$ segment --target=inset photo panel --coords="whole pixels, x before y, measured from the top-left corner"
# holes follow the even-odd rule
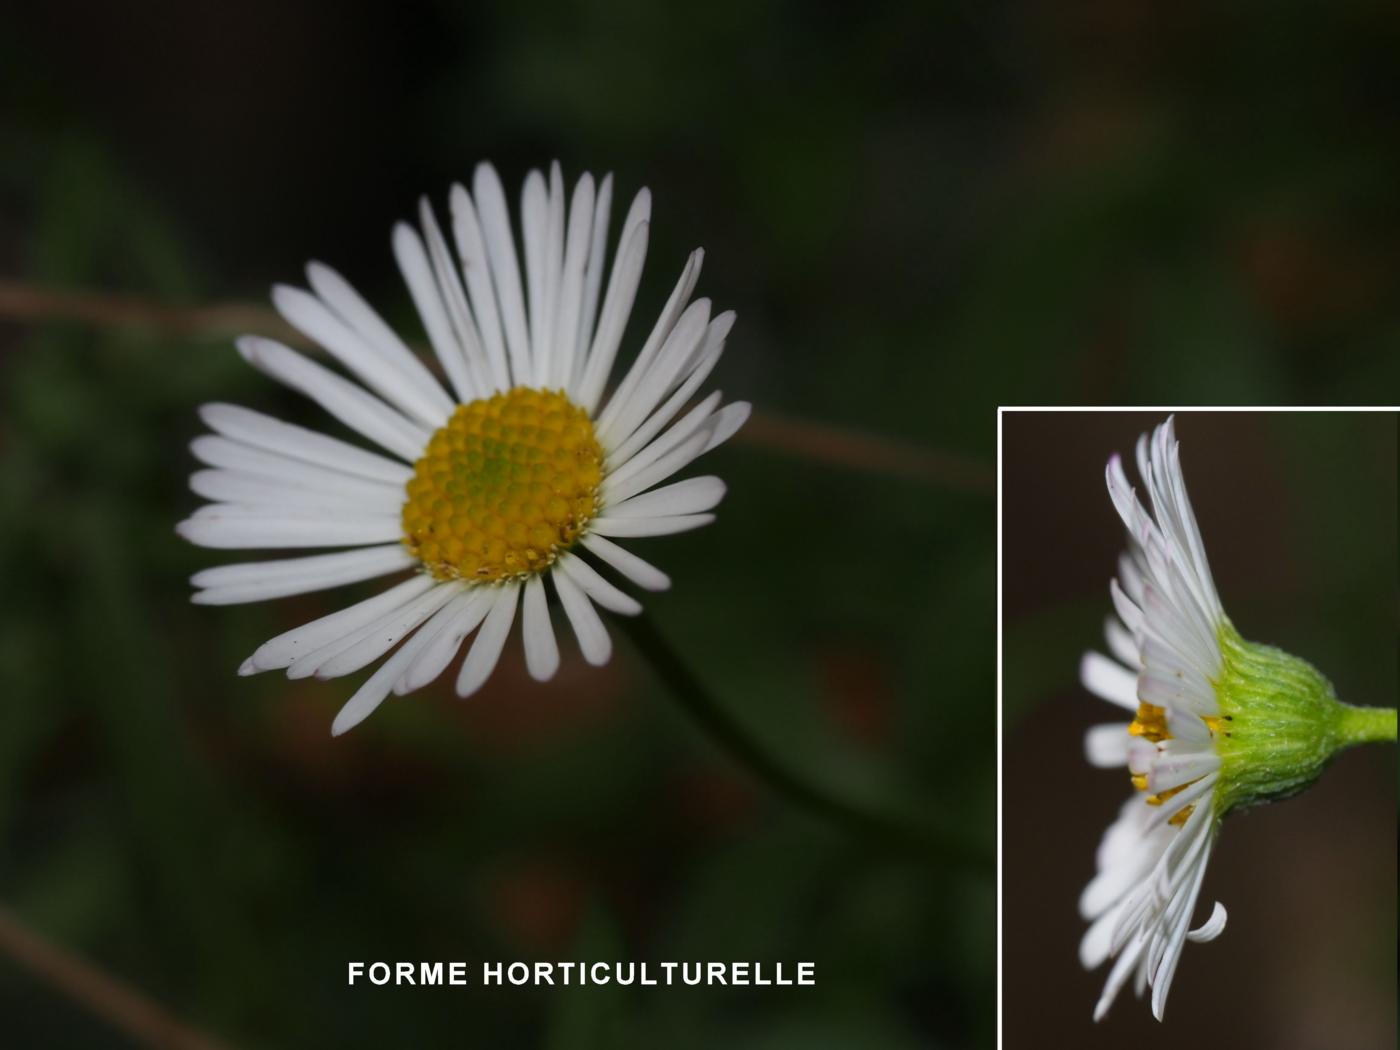
[[[1006,1050],[1052,1045],[1085,1047],[1286,1047],[1375,1048],[1396,1043],[1397,416],[1390,410],[1001,410],[1000,426],[1000,838],[1001,1037]]]

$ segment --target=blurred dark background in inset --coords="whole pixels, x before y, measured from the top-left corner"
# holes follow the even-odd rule
[[[750,430],[783,418],[871,432],[934,455],[913,476],[868,444],[844,467],[737,440],[706,465],[731,484],[716,527],[640,547],[676,580],[648,609],[710,684],[800,765],[847,791],[900,799],[991,843],[994,805],[994,404],[999,402],[1373,400],[1400,382],[1394,56],[1400,21],[1389,7],[1334,5],[1309,15],[1264,5],[710,3],[683,9],[633,0],[560,4],[152,3],[121,7],[60,1],[8,11],[0,48],[0,275],[27,288],[98,289],[188,306],[259,300],[314,256],[337,267],[407,333],[418,328],[389,253],[389,227],[489,157],[510,186],[557,156],[567,175],[614,170],[623,201],[644,184],[655,192],[651,249],[628,344],[657,311],[692,246],[708,249],[698,292],[740,315],[715,383],[759,406]],[[881,855],[779,805],[694,732],[620,638],[614,663],[595,673],[570,652],[555,684],[529,683],[515,642],[489,689],[463,706],[441,684],[387,708],[341,742],[326,727],[354,684],[235,678],[238,663],[267,636],[368,593],[364,588],[241,608],[191,608],[187,575],[228,558],[178,543],[171,526],[197,503],[185,488],[199,402],[232,400],[318,427],[323,416],[242,364],[227,340],[0,320],[0,902],[203,1025],[247,1046],[430,1044],[469,1032],[481,1045],[866,1046],[990,1046],[994,1030],[994,890],[985,880]],[[817,993],[346,992],[347,959],[609,957],[813,959]],[[21,973],[0,963],[0,1012],[18,1045],[119,1046],[120,1040]]]
[[[1139,490],[1133,455],[1137,436],[1163,421],[1160,413],[1007,413],[1003,416],[1004,818],[1003,988],[1006,1050],[1044,1046],[1046,1032],[1072,1032],[1075,1047],[1176,1047],[1187,1032],[1193,1047],[1362,1050],[1393,1045],[1396,1038],[1396,748],[1372,744],[1341,753],[1311,790],[1294,799],[1226,817],[1197,905],[1197,925],[1218,899],[1230,913],[1225,931],[1214,943],[1186,945],[1161,1026],[1127,987],[1099,1026],[1089,1022],[1110,964],[1088,974],[1078,965],[1078,896],[1095,871],[1094,850],[1131,789],[1125,773],[1091,768],[1083,757],[1084,731],[1119,716],[1077,683],[1078,658],[1086,649],[1104,650],[1102,625],[1111,610],[1108,586],[1124,544],[1123,529],[1106,493],[1103,470],[1111,453],[1120,452]],[[1397,693],[1397,424],[1393,413],[1181,413],[1176,420],[1183,470],[1222,603],[1244,637],[1279,646],[1316,664],[1347,703],[1393,707]]]

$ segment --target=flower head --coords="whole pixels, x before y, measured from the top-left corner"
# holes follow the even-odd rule
[[[193,576],[196,603],[231,604],[304,593],[392,574],[408,575],[385,592],[265,642],[239,669],[242,674],[285,668],[289,676],[330,678],[358,671],[394,650],[338,713],[332,731],[338,735],[368,716],[390,692],[405,694],[437,678],[472,636],[456,682],[459,695],[475,693],[493,672],[519,610],[527,669],[539,681],[552,678],[561,660],[548,609],[547,578],[589,663],[609,660],[611,641],[595,606],[629,616],[642,607],[599,569],[649,591],[669,588],[667,576],[613,540],[676,533],[709,523],[726,487],[717,476],[663,483],[736,432],[750,412],[743,401],[721,406],[718,391],[689,406],[721,355],[734,314],[712,315],[708,299],[691,300],[704,253],[693,252],[657,322],[619,383],[606,393],[643,270],[649,232],[650,194],[642,189],[625,217],[610,273],[605,264],[613,181],[579,178],[568,204],[559,167],[527,176],[520,201],[524,277],[503,189],[494,168],[482,164],[470,191],[456,184],[449,198],[455,257],[426,199],[420,204],[420,230],[401,222],[393,232],[393,250],[446,385],[339,274],[319,262],[307,266],[310,290],[278,285],[272,299],[286,321],[328,352],[356,381],[272,340],[245,336],[237,348],[251,364],[306,396],[383,451],[375,451],[229,404],[205,404],[199,413],[214,433],[194,440],[192,451],[207,467],[191,476],[191,488],[210,502],[176,528],[192,543],[215,548],[353,548],[339,552],[210,568]]]
[[[1226,909],[1217,902],[1207,920],[1192,931],[1191,921],[1223,816],[1234,809],[1288,797],[1312,784],[1336,750],[1375,736],[1388,714],[1392,739],[1395,714],[1339,704],[1328,681],[1309,664],[1277,649],[1244,641],[1222,609],[1183,478],[1172,419],[1138,441],[1136,462],[1152,511],[1139,501],[1116,455],[1108,462],[1107,485],[1114,506],[1127,528],[1129,547],[1109,588],[1116,613],[1106,623],[1106,642],[1113,659],[1091,651],[1081,661],[1083,686],[1127,711],[1131,719],[1093,727],[1086,735],[1086,755],[1095,766],[1127,768],[1134,791],[1103,838],[1097,857],[1098,872],[1080,897],[1080,912],[1091,924],[1080,945],[1080,960],[1089,970],[1115,958],[1094,1016],[1101,1018],[1130,976],[1139,996],[1151,986],[1153,1014],[1160,1020],[1185,941],[1211,941],[1225,929]]]

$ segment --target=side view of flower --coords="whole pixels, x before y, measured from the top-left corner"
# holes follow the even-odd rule
[[[1105,624],[1109,657],[1092,651],[1083,657],[1080,673],[1085,688],[1128,712],[1131,719],[1095,726],[1086,733],[1087,758],[1100,767],[1126,767],[1134,790],[1104,836],[1097,854],[1097,874],[1082,893],[1079,910],[1090,926],[1080,945],[1080,960],[1088,970],[1115,959],[1093,1017],[1100,1020],[1130,977],[1139,997],[1150,987],[1153,1016],[1163,1019],[1168,993],[1186,941],[1205,942],[1221,935],[1227,910],[1217,901],[1204,923],[1192,930],[1192,918],[1224,816],[1235,809],[1290,797],[1311,785],[1338,750],[1361,742],[1396,739],[1395,710],[1353,707],[1338,702],[1330,682],[1308,663],[1274,648],[1244,641],[1222,609],[1182,473],[1172,418],[1137,443],[1137,467],[1152,510],[1145,507],[1130,484],[1118,455],[1107,464],[1107,486],[1114,506],[1127,529],[1129,546],[1109,587],[1115,611]]]
[[[427,200],[420,205],[420,229],[401,223],[393,230],[393,251],[447,386],[336,271],[315,261],[306,268],[310,290],[278,285],[272,299],[285,320],[329,353],[357,382],[271,339],[244,336],[236,345],[247,362],[305,396],[382,450],[374,451],[231,404],[205,404],[199,414],[212,432],[193,441],[193,454],[207,466],[189,479],[193,491],[210,502],[176,527],[181,536],[200,546],[232,549],[351,548],[343,551],[209,568],[193,576],[196,604],[228,604],[283,597],[395,574],[407,577],[374,597],[272,638],[243,662],[241,674],[284,668],[289,676],[332,678],[359,671],[394,650],[343,707],[331,727],[337,736],[368,717],[388,695],[412,692],[440,676],[471,637],[455,686],[463,698],[477,691],[493,672],[519,613],[527,671],[537,680],[551,679],[561,660],[550,616],[547,578],[588,662],[601,665],[611,657],[611,640],[597,608],[634,616],[642,606],[598,569],[648,591],[669,588],[667,575],[614,541],[682,532],[709,523],[726,487],[716,476],[667,481],[734,434],[750,414],[747,402],[723,404],[717,390],[692,403],[718,361],[735,316],[693,296],[704,253],[695,251],[634,361],[609,393],[609,383],[640,281],[650,228],[650,194],[639,191],[625,217],[610,273],[605,262],[613,179],[581,176],[568,201],[559,165],[525,178],[521,203],[523,274],[502,184],[491,165],[481,164],[469,190],[456,184],[448,197],[455,256]]]

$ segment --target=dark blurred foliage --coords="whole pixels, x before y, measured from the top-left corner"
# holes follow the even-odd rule
[[[510,184],[557,156],[567,172],[615,170],[623,195],[650,184],[656,196],[651,253],[637,314],[654,314],[691,246],[708,249],[700,290],[740,316],[717,382],[765,410],[850,426],[992,463],[997,402],[1372,400],[1399,380],[1394,122],[1396,15],[1381,5],[810,5],[787,2],[494,4],[57,3],[10,10],[0,42],[0,272],[48,286],[104,288],[188,304],[259,297],[314,256],[334,264],[407,330],[411,312],[388,251],[389,225],[490,157]],[[328,739],[329,718],[354,685],[236,679],[232,669],[263,638],[351,599],[343,593],[234,609],[190,608],[184,577],[224,557],[183,547],[170,528],[196,502],[184,489],[197,403],[231,399],[319,426],[317,413],[245,368],[226,341],[172,340],[53,324],[0,327],[0,617],[5,722],[0,738],[0,898],[54,939],[77,947],[211,1029],[250,1046],[483,1045],[987,1046],[993,1041],[994,888],[974,877],[884,856],[778,804],[696,734],[625,646],[602,673],[569,658],[552,686],[527,681],[516,648],[487,691],[463,706],[441,685],[388,708],[343,741]],[[649,608],[710,685],[794,763],[851,793],[893,799],[993,838],[994,555],[992,498],[803,462],[736,444],[713,458],[732,488],[716,527],[643,547],[677,582]],[[815,959],[819,988],[788,993],[346,992],[346,959],[605,957]],[[0,965],[0,1013],[20,1046],[121,1045],[26,977]]]
[[[1103,466],[1114,450],[1131,459],[1136,436],[1163,420],[1157,414],[1008,413],[1004,418],[1004,990],[1006,1047],[1042,1046],[1045,1031],[1073,1031],[1075,1047],[1175,1047],[1187,1031],[1194,1047],[1363,1050],[1394,1045],[1396,1038],[1396,754],[1393,746],[1371,745],[1340,754],[1314,787],[1299,798],[1226,817],[1196,911],[1203,919],[1217,898],[1230,912],[1225,934],[1207,945],[1186,944],[1162,1026],[1126,988],[1100,1026],[1089,1022],[1109,967],[1088,974],[1078,967],[1078,895],[1094,872],[1094,849],[1131,789],[1125,773],[1091,768],[1083,758],[1084,730],[1122,714],[1077,684],[1079,654],[1103,647],[1102,631],[1123,534],[1103,484]],[[1332,680],[1340,698],[1352,704],[1394,706],[1397,690],[1396,420],[1393,414],[1185,414],[1176,417],[1182,464],[1222,603],[1237,628],[1250,640],[1274,644],[1313,663]]]

